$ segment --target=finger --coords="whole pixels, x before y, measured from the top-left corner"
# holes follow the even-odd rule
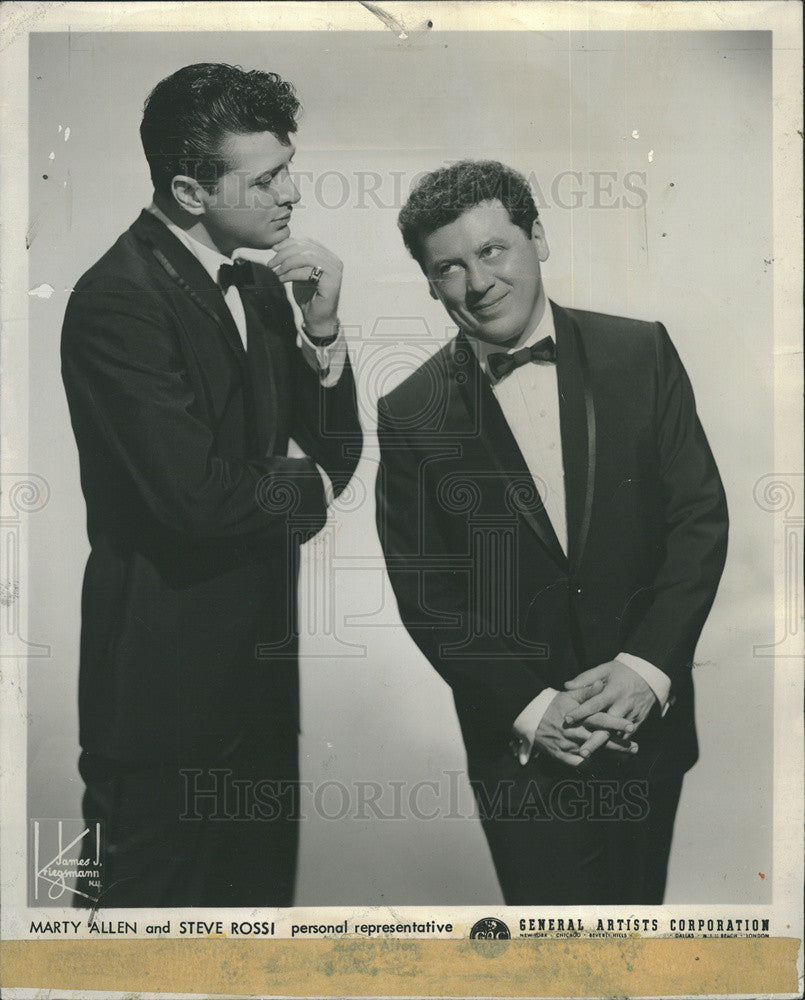
[[[306,245],[313,247],[330,256],[335,258],[335,254],[324,245],[311,237],[304,236],[306,237],[297,237],[297,241],[299,244]]]
[[[604,746],[606,749],[633,754],[638,752],[639,744],[633,741],[621,742],[609,739]]]
[[[630,734],[634,734],[644,720],[645,716],[640,709],[628,700],[621,699],[610,706],[608,711],[611,715],[627,719],[631,728],[624,731]]]
[[[562,739],[557,741],[556,745],[560,750],[574,754],[578,753],[580,745],[587,740],[582,740],[575,742],[566,739]],[[587,733],[587,737],[589,737],[590,733]]]
[[[270,248],[275,254],[281,254],[287,247],[299,246],[300,240],[289,236],[280,242]]]
[[[578,752],[580,756],[587,758],[607,743],[611,734],[605,731],[597,731],[592,733],[586,742],[579,748]]]
[[[570,711],[566,714],[564,720],[566,725],[573,725],[580,721],[585,719],[594,713],[609,708],[610,698],[605,691],[594,696]]]
[[[321,271],[318,281],[313,280],[314,284],[319,282],[340,284],[342,279],[342,272],[338,269],[332,268],[327,265],[308,261],[299,261],[293,263],[289,262],[274,270],[274,274],[282,281],[293,280],[305,280],[310,281],[315,267],[319,267]],[[300,274],[305,277],[299,279],[289,278],[291,274]]]
[[[625,718],[632,723],[637,710],[635,706],[629,699],[621,698],[614,701],[609,709],[609,713],[615,716]]]
[[[324,272],[318,282],[311,282],[311,265],[305,265],[300,267],[281,272],[275,272],[281,283],[296,282],[302,282],[314,285],[327,285],[326,279],[328,275]]]
[[[290,254],[279,261],[273,260],[269,265],[275,274],[295,268],[321,266],[323,270],[327,266],[326,262],[316,258],[312,253],[299,252]]]
[[[609,673],[609,667],[602,665],[583,672],[570,680],[565,682],[564,687],[569,690],[575,690],[599,680],[605,681]]]
[[[605,686],[604,679],[600,679],[582,688],[574,689],[573,693],[575,698],[580,702],[584,702],[594,695],[602,692]]]
[[[577,747],[585,743],[595,730],[593,728],[581,727],[567,728],[561,730],[561,739],[573,741]]]
[[[311,262],[315,262],[325,258],[323,254],[315,248],[311,248],[296,242],[287,244],[282,251],[276,253],[274,257],[268,262],[268,266],[275,269],[280,266],[295,258],[299,258]]]
[[[595,712],[585,718],[585,725],[591,728],[598,729],[606,729],[612,732],[618,732],[631,733],[635,727],[631,719],[623,715],[616,714],[613,709],[608,712]]]
[[[559,750],[554,750],[550,752],[554,758],[573,767],[577,767],[585,761],[585,759],[577,754],[566,752]]]
[[[269,266],[274,267],[279,266],[295,256],[303,256],[305,259],[334,266],[341,263],[339,258],[335,254],[315,243],[306,240],[302,241],[289,239],[283,242],[282,249],[278,249],[274,256],[269,262]]]

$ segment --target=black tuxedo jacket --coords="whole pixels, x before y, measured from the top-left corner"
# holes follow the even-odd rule
[[[377,481],[377,525],[402,620],[425,656],[451,686],[467,747],[507,737],[518,714],[545,686],[560,689],[566,680],[625,651],[644,658],[670,676],[674,704],[663,719],[655,708],[638,733],[642,759],[677,772],[691,766],[697,757],[691,672],[695,646],[716,592],[727,549],[727,508],[721,481],[697,415],[689,379],[662,325],[552,306],[557,340],[557,370],[569,548],[567,557],[559,544],[522,455],[470,345],[461,333],[379,403],[380,468]]]
[[[314,460],[327,470],[338,493],[355,470],[361,445],[353,378],[348,362],[336,387],[324,389],[295,346],[296,329],[285,291],[268,267],[253,268],[253,284],[242,292],[249,330],[249,351],[261,349],[258,368],[251,366],[221,291],[191,252],[153,215],[146,211],[78,282],[68,304],[62,335],[62,371],[78,448],[91,551],[83,584],[79,698],[81,746],[114,759],[163,761],[221,754],[252,724],[271,732],[295,732],[298,725],[296,586],[298,545],[321,528],[327,516],[323,488]],[[311,459],[285,458],[290,435]],[[263,373],[254,387],[254,371]]]

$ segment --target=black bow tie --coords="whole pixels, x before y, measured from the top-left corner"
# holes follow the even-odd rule
[[[244,259],[236,259],[232,264],[224,263],[220,265],[218,273],[218,282],[224,293],[233,285],[240,289],[247,285],[253,284],[253,278],[251,262]]]
[[[517,368],[530,362],[550,364],[556,364],[556,350],[554,340],[550,337],[546,337],[533,345],[522,348],[512,353],[498,352],[489,354],[486,359],[489,369],[496,380],[500,380]]]

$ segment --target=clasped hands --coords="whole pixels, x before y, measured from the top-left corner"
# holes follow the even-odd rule
[[[564,684],[565,690],[557,693],[547,708],[533,736],[533,750],[543,752],[575,768],[602,748],[615,752],[636,753],[639,745],[631,739],[657,700],[651,688],[637,672],[617,659],[583,672]],[[529,735],[517,732],[522,744],[531,742]]]

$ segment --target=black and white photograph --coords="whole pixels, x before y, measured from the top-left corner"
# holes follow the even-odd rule
[[[620,940],[762,948],[701,969],[702,994],[797,996],[802,890],[802,615],[801,132],[801,42],[790,42],[802,7],[711,4],[108,4],[8,5],[2,35],[19,74],[3,105],[3,754],[3,943],[245,940],[264,948],[330,942],[511,942],[526,970],[530,943],[582,948]],[[159,995],[367,995],[382,984],[251,973],[223,990],[201,979],[205,961]],[[546,995],[499,960],[472,986],[456,951],[432,995]],[[654,980],[619,964],[568,987],[560,970],[551,995],[672,994],[659,959]],[[26,980],[18,961],[2,987],[19,1000],[48,985],[83,996],[148,987],[144,978]],[[383,996],[415,990],[389,968]]]

